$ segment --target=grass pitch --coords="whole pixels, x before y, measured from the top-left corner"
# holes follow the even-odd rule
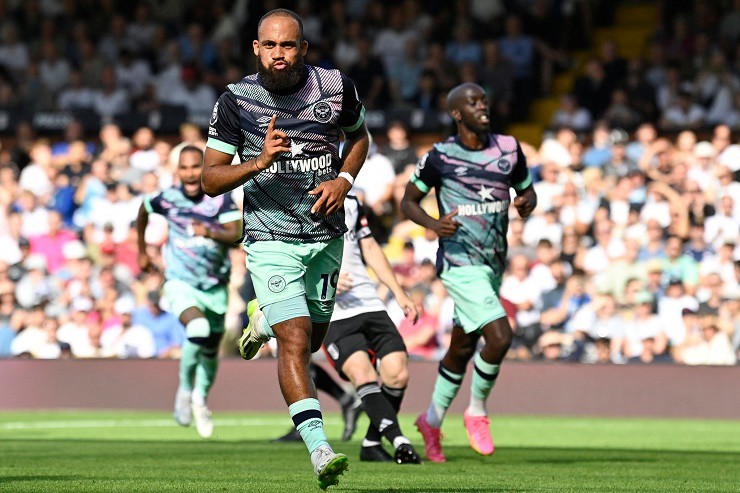
[[[468,447],[461,417],[452,415],[445,420],[443,445],[449,461],[445,464],[426,463],[421,466],[360,463],[358,456],[359,439],[368,422],[363,416],[353,442],[341,443],[337,438],[341,424],[338,416],[327,416],[327,431],[334,448],[350,456],[350,470],[330,492],[487,492],[575,491],[602,492],[736,492],[740,490],[740,421],[553,418],[498,416],[492,422],[497,451],[493,457],[479,457]],[[215,412],[215,436],[209,441],[200,440],[193,428],[177,427],[167,413],[95,412],[40,412],[0,413],[0,492],[270,492],[291,493],[319,491],[303,444],[274,445],[268,442],[291,427],[287,414],[239,414]],[[420,438],[412,424],[413,416],[402,416],[402,427],[420,450]]]

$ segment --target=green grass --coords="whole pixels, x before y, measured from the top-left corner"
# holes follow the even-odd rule
[[[740,421],[555,418],[499,416],[493,422],[497,453],[488,459],[475,454],[467,445],[460,416],[449,416],[444,426],[447,463],[410,466],[367,464],[358,461],[359,440],[345,444],[333,439],[334,447],[350,456],[350,470],[331,491],[360,492],[495,492],[568,491],[609,492],[738,491],[740,480]],[[96,412],[25,412],[0,414],[0,492],[186,492],[319,492],[303,444],[277,445],[267,442],[290,428],[287,413],[263,414],[216,413],[216,434],[210,441],[199,440],[194,429],[179,428],[166,413]],[[412,425],[412,416],[403,416],[402,426],[418,445],[420,438]],[[337,416],[327,417],[329,438],[338,436],[341,424]],[[363,417],[359,429],[363,430],[367,422]]]

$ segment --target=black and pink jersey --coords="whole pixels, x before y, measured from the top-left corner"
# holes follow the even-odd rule
[[[355,131],[364,121],[364,110],[352,81],[338,71],[311,66],[307,66],[298,90],[290,94],[277,94],[270,92],[263,86],[259,74],[252,75],[235,84],[230,84],[215,105],[209,127],[208,147],[229,154],[237,154],[243,162],[257,157],[262,150],[267,126],[273,115],[277,114],[276,128],[286,133],[290,140],[291,153],[284,153],[272,166],[244,184],[244,236],[246,241],[275,240],[305,242],[324,241],[341,236],[346,230],[343,210],[325,218],[312,217],[310,210],[316,199],[307,193],[322,183],[336,178],[341,167],[339,152],[340,131]]]
[[[485,148],[478,150],[468,148],[456,137],[451,137],[444,142],[435,144],[433,149],[419,160],[411,180],[424,194],[435,188],[441,216],[457,210],[456,219],[461,225],[454,236],[440,239],[438,255],[438,268],[442,270],[454,266],[489,265],[496,275],[503,275],[507,250],[508,211],[510,203],[510,188],[521,191],[530,186],[532,182],[523,153],[516,139],[511,136],[490,134]]]

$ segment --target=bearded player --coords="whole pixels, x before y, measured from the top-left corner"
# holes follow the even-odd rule
[[[486,402],[498,376],[500,365],[511,343],[512,331],[498,295],[506,264],[508,219],[511,187],[517,195],[513,202],[521,218],[527,218],[536,206],[537,200],[522,150],[515,137],[490,133],[489,102],[481,86],[466,83],[451,90],[448,96],[449,112],[456,123],[458,134],[441,143],[435,144],[433,150],[421,158],[407,187],[401,206],[407,217],[418,224],[435,231],[439,237],[437,264],[439,276],[455,304],[455,320],[450,346],[441,363],[428,411],[417,418],[416,424],[424,439],[426,456],[433,462],[446,461],[440,442],[440,430],[446,412],[460,388],[468,362],[474,357],[474,369],[471,388],[471,401],[464,415],[464,423],[471,448],[483,455],[491,455],[494,451],[487,414]],[[420,202],[433,187],[438,201],[440,219],[433,218],[422,209]],[[475,351],[481,335],[485,343],[477,355]]]
[[[332,315],[345,230],[343,202],[367,156],[370,138],[364,123],[364,110],[353,83],[338,71],[306,65],[304,59],[308,49],[301,18],[287,9],[275,9],[264,15],[258,23],[258,38],[252,42],[259,72],[229,86],[216,104],[210,123],[203,177],[205,193],[216,195],[244,186],[244,233],[248,263],[264,322],[254,327],[247,346],[247,356],[254,357],[267,337],[276,337],[278,344],[278,380],[294,424],[306,444],[321,489],[338,483],[338,478],[348,467],[347,456],[333,451],[326,438],[321,410],[309,372],[309,355],[320,349]],[[339,153],[339,141],[343,134],[345,141],[343,152]],[[230,165],[236,153],[242,162],[237,165]]]

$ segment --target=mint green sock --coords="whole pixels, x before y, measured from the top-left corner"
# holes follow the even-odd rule
[[[445,369],[440,362],[439,369],[439,374],[436,380],[431,403],[427,412],[427,422],[432,426],[436,428],[441,427],[445,414],[458,392],[463,380],[464,374],[458,374]]]
[[[322,445],[329,445],[323,427],[323,420],[319,401],[314,398],[308,398],[297,401],[289,406],[289,412],[296,428],[307,447],[310,454]]]
[[[191,392],[193,389],[196,369],[202,347],[187,340],[185,340],[182,346],[180,364],[179,379],[180,377],[180,387]]]
[[[205,349],[201,352],[196,371],[195,391],[203,397],[203,401],[207,396],[215,380],[219,364],[218,350],[216,347],[215,350],[212,354],[207,354]]]
[[[468,408],[468,414],[472,416],[487,416],[486,402],[499,374],[500,365],[486,362],[481,356],[480,352],[474,357],[474,371],[471,386],[471,397],[470,404]]]

